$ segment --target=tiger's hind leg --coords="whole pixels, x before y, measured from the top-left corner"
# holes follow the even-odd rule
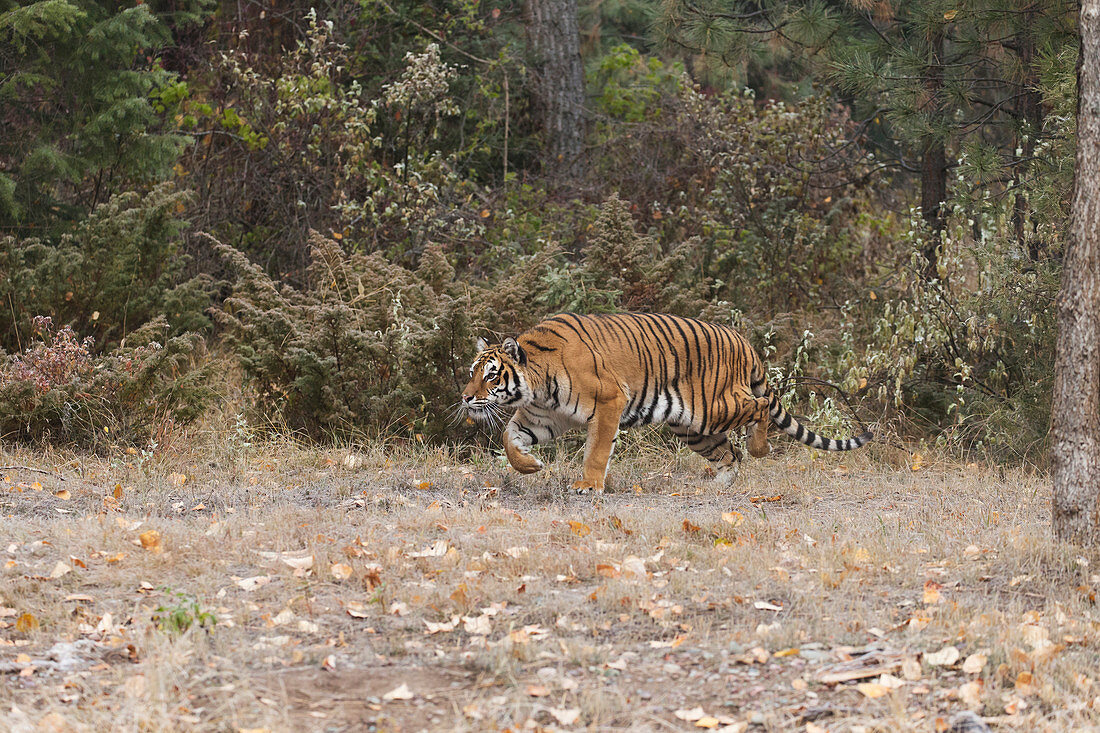
[[[740,450],[733,446],[726,433],[701,434],[679,426],[671,429],[687,446],[707,460],[716,469],[715,482],[721,485],[730,485],[739,471],[742,456]]]
[[[770,422],[769,400],[764,397],[756,398],[757,408],[752,422],[747,425],[748,439],[748,451],[751,456],[758,458],[765,456],[770,452],[771,447],[767,439]]]

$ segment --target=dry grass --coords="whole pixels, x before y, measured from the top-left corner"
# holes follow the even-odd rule
[[[746,464],[737,485],[722,490],[707,482],[698,459],[638,441],[616,458],[611,474],[618,492],[593,499],[565,492],[578,468],[574,452],[564,448],[544,474],[520,478],[487,454],[463,463],[447,452],[371,449],[306,449],[287,442],[257,445],[232,435],[146,457],[121,454],[112,460],[4,448],[0,462],[59,471],[68,481],[21,470],[0,471],[3,583],[0,587],[0,730],[465,730],[515,729],[688,730],[699,724],[736,730],[935,731],[969,708],[1006,731],[1099,729],[1097,560],[1049,539],[1049,482],[1039,475],[977,466],[925,465],[919,472],[887,466],[887,448],[841,457],[816,457],[800,448]],[[212,629],[175,629],[158,608],[178,607],[185,620],[196,611],[179,593],[218,620]],[[876,664],[880,673],[840,683],[828,674]],[[936,667],[934,653],[951,645],[959,660]],[[385,698],[403,684],[414,694],[410,700]]]

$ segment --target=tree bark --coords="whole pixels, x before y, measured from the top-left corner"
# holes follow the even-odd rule
[[[1057,302],[1058,334],[1056,348],[1052,419],[1053,530],[1058,539],[1084,545],[1100,545],[1100,0],[1082,0],[1079,20],[1081,41],[1078,68],[1077,150],[1069,237],[1065,252],[1061,291]]]
[[[1036,41],[1034,27],[1038,17],[1038,2],[1032,2],[1024,11],[1023,21],[1017,36],[1017,52],[1024,75],[1023,86],[1017,105],[1024,140],[1017,140],[1018,156],[1014,153],[1016,163],[1013,175],[1016,192],[1012,220],[1016,240],[1021,251],[1026,251],[1032,261],[1038,261],[1043,255],[1042,241],[1038,236],[1033,226],[1028,227],[1031,208],[1023,192],[1025,174],[1035,153],[1035,142],[1042,131],[1043,119],[1042,94],[1040,90],[1039,66],[1036,57]]]
[[[941,243],[945,224],[944,202],[947,196],[947,170],[945,141],[934,132],[925,137],[922,158],[921,183],[921,200],[922,212],[929,234],[929,241],[924,250],[925,260],[925,277],[929,279],[937,277],[938,261],[937,250]],[[937,26],[930,39],[930,57],[925,84],[928,100],[930,119],[937,120],[943,113],[943,62],[945,37],[942,26]]]
[[[581,57],[576,0],[526,0],[525,7],[526,32],[536,78],[537,107],[544,138],[545,168],[552,177],[571,179],[583,174],[585,125],[584,108],[584,78]]]

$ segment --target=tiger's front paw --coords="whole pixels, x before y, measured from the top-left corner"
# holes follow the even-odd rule
[[[603,482],[599,482],[586,480],[577,480],[572,485],[572,490],[578,494],[586,494],[592,491],[598,494],[602,494],[605,489]]]
[[[528,454],[517,452],[508,456],[510,462],[514,469],[523,474],[529,474],[537,472],[544,467],[543,462],[536,458]]]

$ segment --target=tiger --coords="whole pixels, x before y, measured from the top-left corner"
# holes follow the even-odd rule
[[[483,422],[502,422],[502,413],[515,409],[503,430],[503,445],[508,462],[521,474],[535,473],[544,466],[531,452],[532,446],[551,441],[569,429],[587,427],[582,477],[571,485],[577,493],[604,492],[609,461],[621,428],[663,423],[692,450],[713,464],[717,480],[729,484],[739,469],[742,454],[730,441],[729,432],[747,428],[747,450],[754,458],[769,454],[768,429],[770,422],[802,444],[826,451],[849,451],[863,446],[874,438],[870,431],[842,440],[823,437],[806,428],[786,411],[766,378],[763,362],[745,337],[732,328],[696,319],[663,314],[633,313],[586,315],[563,313],[549,317],[522,334],[492,346],[480,337],[459,406],[469,418]]]

